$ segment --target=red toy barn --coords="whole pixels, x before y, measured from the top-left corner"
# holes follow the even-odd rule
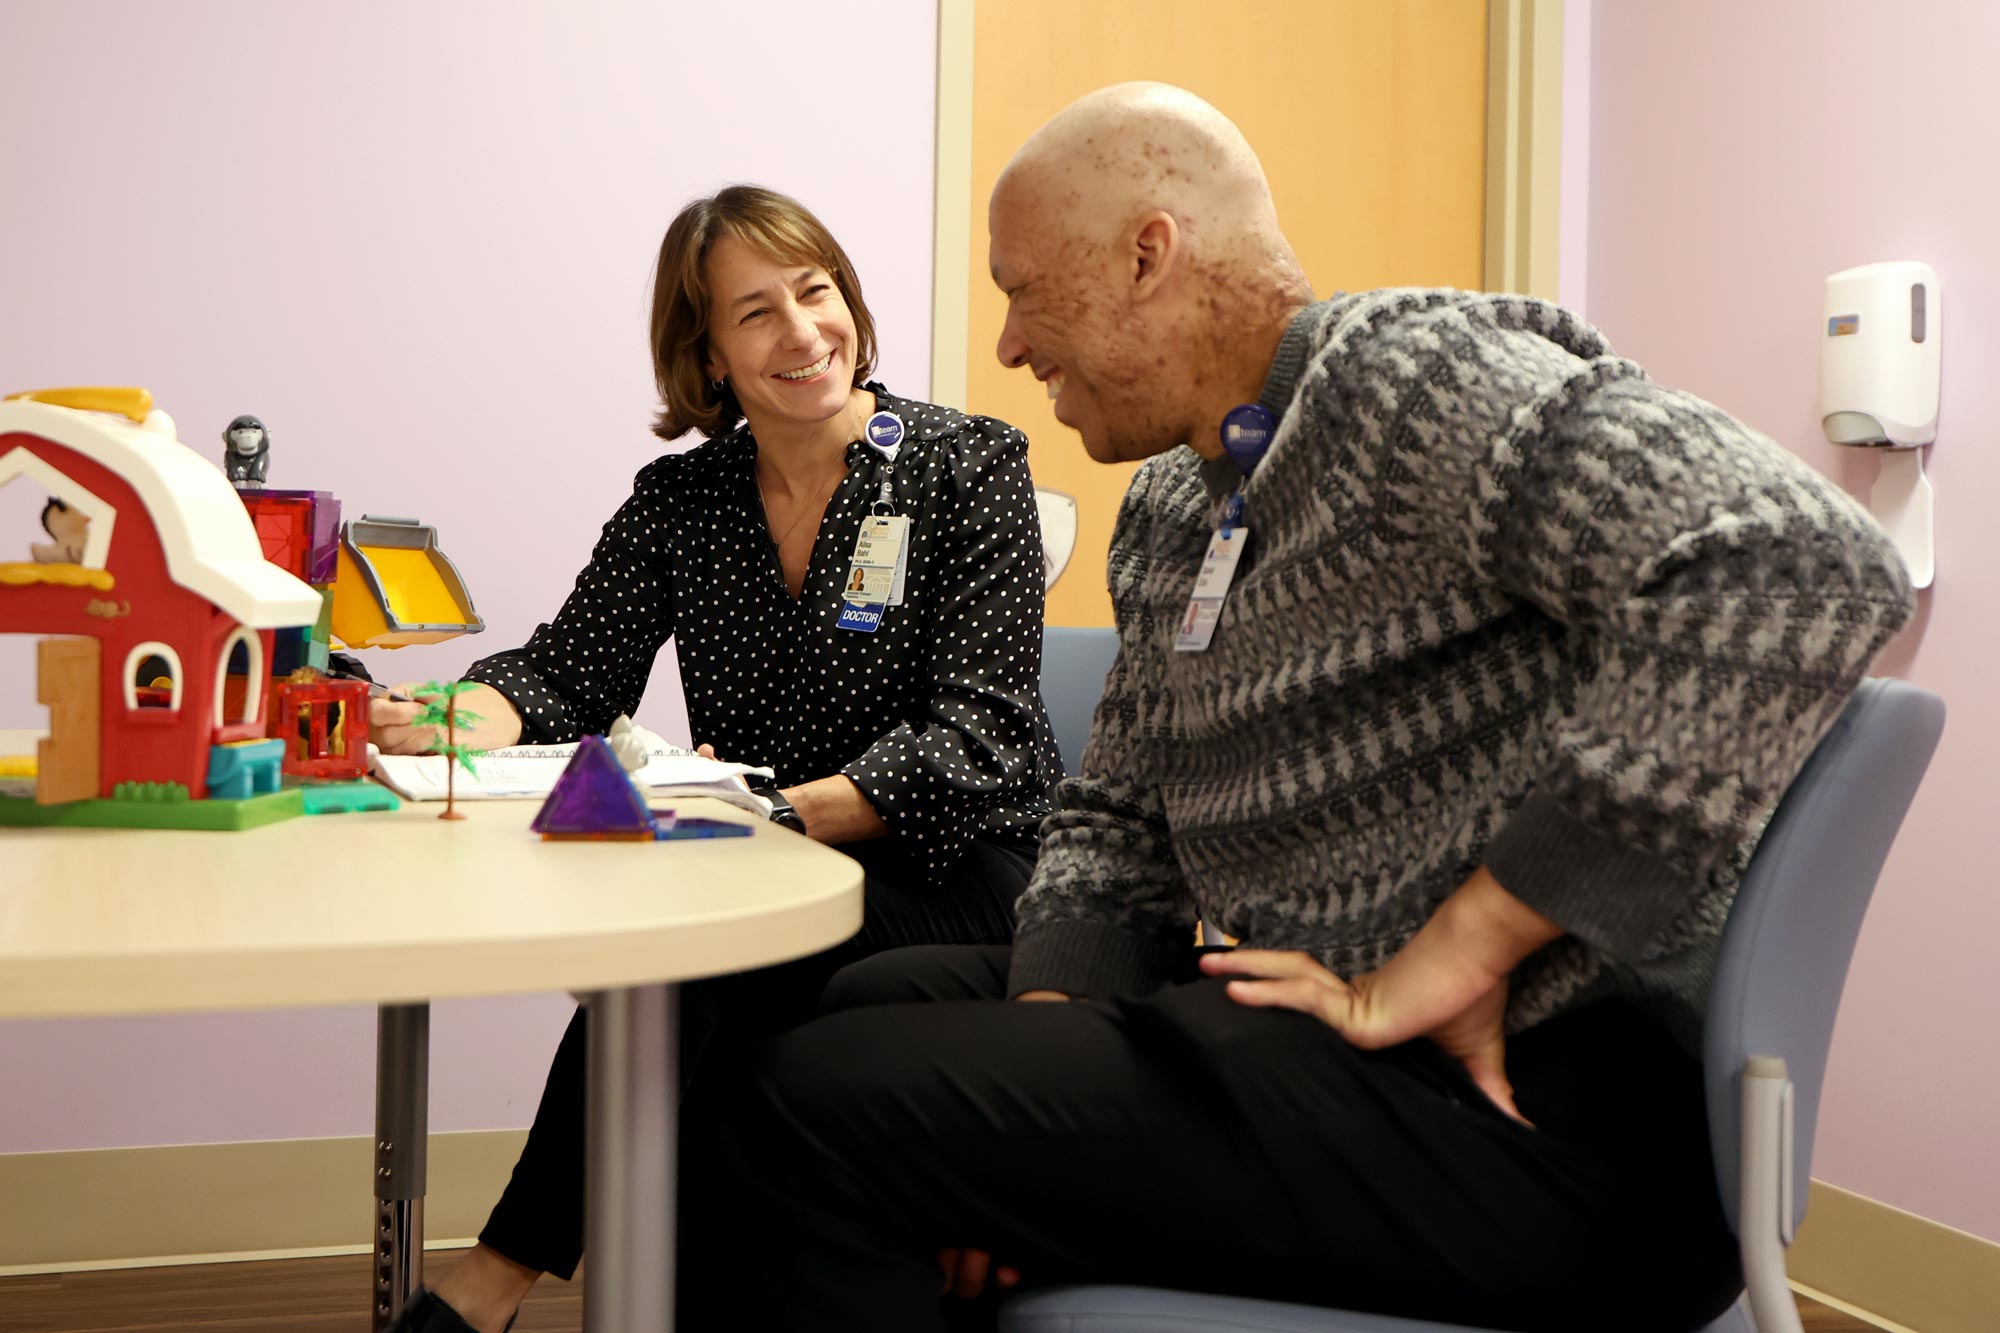
[[[24,475],[90,519],[83,559],[62,565],[0,560],[0,631],[52,636],[41,645],[38,698],[50,707],[51,736],[43,751],[36,798],[42,804],[109,796],[120,783],[179,783],[196,799],[207,796],[212,747],[261,738],[274,629],[313,624],[323,601],[316,590],[266,561],[250,517],[218,467],[178,442],[166,414],[146,411],[150,398],[134,396],[136,423],[118,416],[27,401],[0,402],[0,485]]]

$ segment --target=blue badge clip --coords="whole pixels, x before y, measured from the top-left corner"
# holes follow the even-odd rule
[[[906,433],[904,423],[897,414],[886,410],[873,413],[864,426],[864,437],[869,444],[881,451],[893,461]]]
[[[1268,449],[1277,424],[1272,413],[1260,404],[1252,403],[1233,408],[1224,417],[1220,431],[1222,446],[1241,472],[1247,476],[1255,469]]]

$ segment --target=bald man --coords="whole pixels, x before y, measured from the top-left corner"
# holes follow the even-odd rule
[[[1248,143],[1215,109],[1177,88],[1130,84],[1084,97],[1034,136],[1002,175],[989,213],[993,277],[1009,300],[998,356],[1034,374],[1093,459],[1145,459],[1123,504],[1108,565],[1120,643],[1078,777],[1063,784],[1012,949],[888,954],[835,978],[827,1016],[770,1046],[720,1107],[728,1153],[692,1167],[691,1327],[928,1331],[982,1313],[939,1302],[939,1284],[977,1291],[994,1259],[1025,1284],[1108,1280],[1310,1302],[1500,1329],[1693,1330],[1726,1307],[1742,1285],[1706,1141],[1698,1036],[1719,932],[1756,837],[1814,743],[1912,605],[1902,565],[1863,511],[1788,454],[1703,401],[1656,385],[1571,314],[1527,298],[1404,289],[1314,301]],[[1242,940],[1234,952],[1193,949],[1197,917]]]

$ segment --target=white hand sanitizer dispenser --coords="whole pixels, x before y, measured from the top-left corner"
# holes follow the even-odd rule
[[[1832,443],[1882,449],[1881,470],[1869,498],[1870,511],[1891,537],[1917,588],[1929,587],[1934,577],[1934,494],[1922,468],[1922,448],[1935,440],[1941,383],[1940,288],[1935,270],[1922,262],[1900,261],[1867,265],[1839,272],[1826,279],[1821,351],[1821,407],[1824,431]]]

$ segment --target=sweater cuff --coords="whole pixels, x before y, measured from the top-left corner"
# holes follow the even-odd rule
[[[1121,926],[1092,921],[1072,920],[1025,928],[1015,941],[1008,981],[1008,999],[1032,990],[1053,990],[1079,998],[1103,999],[1146,994],[1171,980],[1181,951],[1162,946],[1158,941]]]
[[[1487,870],[1515,897],[1614,959],[1637,958],[1672,922],[1699,889],[1686,874],[1656,856],[1634,848],[1575,817],[1550,795],[1532,794],[1485,850]]]

